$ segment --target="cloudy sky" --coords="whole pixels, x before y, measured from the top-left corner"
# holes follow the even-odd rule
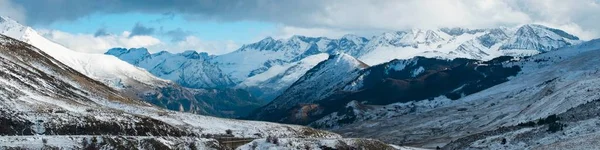
[[[585,39],[600,38],[600,0],[294,0],[120,0],[0,0],[0,15],[8,16],[22,23],[33,27],[48,38],[75,50],[96,53],[102,53],[111,47],[147,47],[153,52],[164,50],[179,52],[186,50],[194,50],[217,54],[222,54],[235,50],[241,45],[257,41],[265,37],[286,38],[296,34],[310,36],[340,37],[345,34],[356,34],[364,36],[372,36],[382,32],[415,28],[460,27],[477,28],[497,27],[501,26],[512,27],[524,24],[535,23],[561,29]]]

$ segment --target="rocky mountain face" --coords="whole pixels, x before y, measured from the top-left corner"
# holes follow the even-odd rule
[[[63,46],[53,42],[43,37],[31,28],[20,24],[15,21],[5,17],[0,17],[0,34],[8,36],[27,43],[39,48],[50,56],[62,63],[91,78],[120,91],[130,98],[141,98],[153,104],[174,110],[181,111],[193,112],[206,115],[225,117],[242,117],[246,115],[248,111],[260,106],[263,102],[258,100],[247,92],[242,90],[233,90],[229,89],[217,90],[201,90],[186,88],[167,80],[156,77],[151,73],[143,69],[132,65],[134,63],[145,63],[139,56],[150,57],[144,49],[136,49],[127,54],[123,51],[114,50],[115,54],[122,54],[127,62],[115,57],[107,55],[82,53],[71,50]],[[208,56],[189,51],[191,52],[175,55],[164,53],[155,57],[172,57],[181,58],[181,60],[192,59],[206,59]],[[184,61],[177,61],[171,60],[165,68],[172,68],[166,72],[175,72],[182,71],[173,66],[189,64]],[[187,85],[195,85],[199,83],[209,83],[199,80],[197,81],[183,82]],[[201,70],[184,70],[184,72],[191,74],[203,71]],[[222,82],[228,82],[224,78]],[[164,59],[163,62],[156,62],[165,64]],[[167,74],[177,76],[178,74]],[[206,73],[205,75],[214,75]],[[187,65],[191,67],[195,65]]]

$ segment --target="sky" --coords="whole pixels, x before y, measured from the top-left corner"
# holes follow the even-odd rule
[[[252,43],[267,37],[288,38],[293,35],[320,36],[335,38],[348,34],[355,34],[367,37],[389,31],[405,30],[415,28],[463,27],[468,28],[514,27],[524,24],[540,24],[564,30],[585,40],[600,38],[600,0],[424,0],[211,0],[0,0],[0,15],[10,17],[24,24],[32,27],[49,39],[75,50],[92,53],[104,53],[108,48],[119,47],[131,48],[138,47],[146,47],[152,52],[162,51],[179,52],[191,50],[217,55],[224,54],[235,50],[244,44]]]

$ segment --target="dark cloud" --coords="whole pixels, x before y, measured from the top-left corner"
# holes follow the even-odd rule
[[[155,19],[157,20],[153,20],[150,22],[155,23],[160,23],[166,21],[173,20],[175,17],[175,13],[171,12],[166,12],[168,13],[163,13],[161,18]]]
[[[26,11],[27,20],[29,24],[47,24],[56,21],[67,20],[74,20],[95,13],[118,13],[133,12],[163,14],[180,14],[188,19],[197,20],[201,20],[210,19],[224,21],[231,21],[250,20],[289,23],[301,23],[310,18],[309,16],[314,13],[325,8],[320,0],[302,0],[298,1],[280,0],[11,0],[16,4],[23,6]]]
[[[150,35],[154,33],[155,29],[150,27],[147,27],[142,24],[138,22],[133,28],[131,31],[131,34],[128,36],[131,37],[141,35]]]
[[[593,15],[600,13],[600,0],[545,0],[541,1],[519,0],[496,0],[490,1],[456,0],[440,0],[436,1],[418,0],[7,0],[16,7],[22,7],[25,12],[27,23],[31,25],[52,23],[52,22],[78,19],[96,13],[106,13],[111,14],[132,12],[158,14],[175,14],[189,20],[246,21],[256,21],[267,22],[302,28],[317,28],[360,31],[365,30],[393,30],[413,28],[448,27],[472,27],[476,28],[518,25],[528,23],[540,23],[569,28],[574,31],[590,33],[594,35],[600,35],[600,26],[598,26],[600,15]]]
[[[176,29],[167,31],[163,33],[165,35],[170,37],[172,42],[177,42],[185,40],[186,36],[187,37],[194,33],[193,32],[184,30],[180,28],[178,28]]]
[[[98,29],[94,34],[94,37],[106,36],[110,35],[106,30],[106,28],[102,28]]]

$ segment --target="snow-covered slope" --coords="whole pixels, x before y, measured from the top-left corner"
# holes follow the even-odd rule
[[[167,82],[156,77],[144,70],[136,67],[115,57],[106,55],[82,53],[71,50],[63,46],[53,42],[43,37],[30,27],[22,25],[15,21],[5,17],[0,17],[0,34],[2,34],[25,42],[39,48],[46,53],[56,59],[70,67],[92,78],[102,82],[114,88],[120,89],[133,84],[159,84]]]
[[[598,113],[589,111],[597,110],[593,101],[600,99],[598,71],[600,67],[596,57],[600,56],[600,40],[593,40],[582,44],[568,47],[517,61],[503,64],[507,66],[519,66],[522,70],[517,76],[506,82],[468,96],[452,101],[442,98],[426,101],[436,107],[423,107],[429,104],[414,105],[414,111],[403,113],[390,117],[376,118],[372,120],[358,122],[334,131],[347,136],[360,137],[376,137],[382,140],[416,146],[435,147],[444,145],[453,141],[447,148],[451,149],[480,148],[497,148],[506,147],[510,149],[524,149],[540,147],[562,146],[554,143],[561,141],[570,141],[561,143],[563,146],[579,142],[583,139],[594,140],[596,136],[590,136],[597,131],[583,131],[590,128],[590,123],[598,119]],[[566,128],[557,126],[555,120],[531,125],[527,122],[545,118],[554,114],[559,115],[558,125],[567,124]],[[576,132],[586,132],[584,136],[577,136]],[[507,138],[509,142],[501,142],[503,138]],[[386,107],[400,106],[400,104],[395,104]],[[590,116],[582,118],[578,116]]]
[[[579,38],[560,30],[554,29],[539,25],[525,25],[518,29],[518,31],[500,48],[503,50],[519,49],[520,50],[537,50],[541,52],[546,52],[550,51],[555,50],[562,47],[572,45],[575,43],[579,43]]]
[[[299,61],[288,64],[283,65],[273,66],[263,73],[248,78],[243,82],[236,87],[246,89],[251,92],[261,100],[269,101],[280,95],[280,94],[308,71],[319,63],[327,59],[329,55],[325,53],[321,53],[323,54],[318,54],[307,57]]]
[[[284,117],[288,113],[282,113],[282,112],[290,109],[298,104],[308,103],[328,97],[332,95],[343,87],[359,75],[361,70],[368,67],[368,66],[351,56],[343,53],[332,55],[326,60],[320,63],[308,71],[299,79],[279,96],[271,102],[251,115],[250,118],[274,121],[281,121],[287,119],[293,120],[302,118],[303,109],[317,109],[307,105],[306,108],[300,108],[299,112],[297,112],[299,116],[294,118],[288,118]]]
[[[196,88],[221,88],[230,87],[235,84],[230,80],[228,76],[224,75],[218,66],[207,61],[211,57],[206,53],[198,53],[194,51],[188,51],[178,54],[174,54],[164,51],[155,54],[151,54],[144,48],[133,48],[128,50],[123,48],[112,48],[104,54],[115,56],[129,63],[147,70],[156,76],[161,78],[173,81],[185,87]]]
[[[62,141],[71,142],[79,136],[92,135],[102,135],[114,140],[116,136],[137,137],[129,140],[144,139],[139,136],[149,136],[169,145],[179,141],[197,141],[201,143],[211,137],[205,135],[222,135],[227,130],[231,130],[231,135],[238,137],[248,137],[259,138],[266,135],[295,138],[302,137],[328,137],[339,138],[339,135],[300,126],[277,124],[273,123],[224,119],[170,111],[156,107],[138,100],[128,98],[119,92],[80,73],[48,55],[43,51],[23,42],[0,35],[0,84],[0,123],[1,145],[22,141],[23,140],[12,140],[24,135],[26,139],[31,139],[25,136],[38,135],[51,141]],[[76,136],[68,139],[60,136],[72,136]],[[100,142],[102,138],[90,141]],[[159,138],[164,136],[169,138]]]

